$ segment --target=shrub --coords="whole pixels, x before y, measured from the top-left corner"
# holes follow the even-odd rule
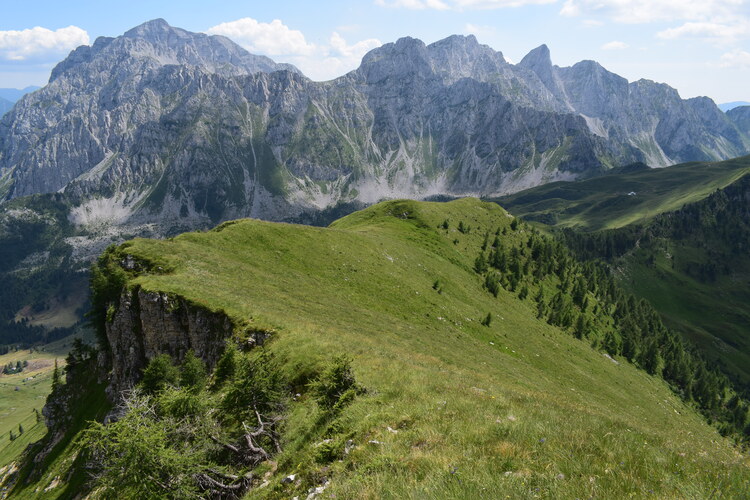
[[[236,345],[232,342],[228,340],[223,354],[217,363],[214,373],[214,385],[217,386],[234,376],[236,371],[238,362],[237,358],[239,354]]]
[[[184,419],[190,417],[199,416],[208,411],[210,407],[209,402],[206,398],[189,389],[181,388],[166,388],[159,393],[156,399],[158,411],[159,415],[180,419]]]
[[[334,358],[331,362],[311,385],[312,394],[319,406],[326,411],[335,411],[340,409],[350,403],[357,394],[363,392],[356,382],[351,367],[351,360],[347,357],[342,355]]]
[[[499,276],[494,272],[488,273],[485,277],[485,288],[496,297],[497,297],[500,289]]]
[[[279,412],[285,393],[286,384],[277,363],[271,354],[267,350],[262,350],[253,360],[246,356],[239,356],[236,368],[236,372],[222,402],[222,406],[227,413],[235,415],[240,419],[250,416],[254,416],[254,410],[264,414],[275,414]]]
[[[167,354],[162,354],[153,358],[143,372],[143,377],[141,382],[141,386],[144,392],[148,394],[154,394],[162,390],[169,385],[176,386],[180,376],[177,366],[176,368],[172,363],[171,357]]]
[[[483,252],[476,257],[474,264],[474,271],[479,274],[484,274],[488,269],[488,264]]]
[[[480,323],[484,326],[489,327],[491,324],[492,320],[492,316],[491,312],[488,312],[487,316],[480,321]]]
[[[84,432],[83,443],[91,455],[93,464],[97,465],[96,486],[106,498],[198,498],[200,492],[193,477],[203,470],[206,458],[202,450],[173,439],[174,433],[170,422],[158,418],[150,398],[135,391],[125,401],[127,411],[123,418],[106,426],[95,422]]]
[[[207,376],[204,364],[199,358],[195,356],[194,352],[191,348],[186,355],[181,366],[180,386],[196,392],[200,391],[205,385]]]

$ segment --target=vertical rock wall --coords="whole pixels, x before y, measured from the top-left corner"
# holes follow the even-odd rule
[[[225,341],[233,332],[234,325],[226,315],[199,308],[178,297],[136,289],[123,291],[117,308],[107,323],[106,332],[112,354],[112,369],[108,391],[111,398],[123,390],[132,386],[140,379],[142,370],[151,358],[166,353],[179,363],[190,349],[212,369],[223,350]]]

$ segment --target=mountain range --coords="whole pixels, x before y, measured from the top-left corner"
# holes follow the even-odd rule
[[[17,101],[22,97],[27,94],[37,90],[41,87],[32,85],[26,87],[22,89],[12,88],[0,88],[0,98],[4,99],[13,103]]]
[[[533,50],[516,66],[472,36],[453,36],[429,45],[406,37],[366,53],[359,68],[330,82],[313,82],[295,68],[249,53],[225,37],[191,33],[154,19],[116,38],[98,38],[92,45],[79,47],[53,69],[48,86],[23,98],[0,122],[0,199],[7,200],[37,193],[63,192],[73,205],[71,219],[83,226],[104,222],[132,226],[158,224],[157,235],[243,216],[285,220],[346,202],[372,203],[384,198],[503,194],[551,181],[589,177],[637,160],[654,167],[685,161],[726,159],[748,152],[750,143],[743,119],[723,114],[709,98],[682,99],[671,87],[645,80],[630,83],[591,60],[566,68],[553,65],[546,45]]]
[[[744,101],[731,101],[733,102],[722,103],[717,106],[722,110],[722,111],[727,112],[737,107],[744,106],[750,106],[750,102]]]
[[[20,99],[24,95],[39,89],[41,87],[35,86],[29,86],[23,89],[7,88],[0,88],[0,118],[13,107],[14,103]]]
[[[0,117],[10,110],[13,106],[13,102],[10,101],[1,97],[0,98]]]
[[[75,50],[53,69],[48,86],[23,96],[0,120],[0,353],[0,414],[0,497],[237,498],[497,498],[744,497],[750,475],[746,446],[750,439],[747,305],[750,270],[750,156],[736,158],[750,149],[750,106],[723,112],[709,98],[682,99],[672,87],[644,80],[631,83],[590,60],[558,68],[543,44],[514,65],[472,36],[453,36],[428,45],[407,37],[368,52],[358,69],[328,82],[313,82],[293,66],[249,53],[225,37],[191,33],[156,20]],[[442,203],[388,198],[450,198],[465,195],[484,195]],[[331,223],[327,228],[258,220]],[[72,336],[96,337],[96,347]]]

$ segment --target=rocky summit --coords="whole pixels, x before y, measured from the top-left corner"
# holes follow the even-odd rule
[[[163,228],[194,228],[245,215],[282,221],[344,202],[372,203],[384,198],[504,194],[551,181],[594,176],[610,168],[638,161],[657,167],[685,161],[726,159],[749,152],[748,128],[724,115],[709,98],[681,99],[674,88],[644,80],[631,83],[589,60],[565,69],[553,65],[546,45],[533,50],[516,66],[472,36],[453,36],[429,45],[408,37],[370,51],[355,71],[329,82],[313,82],[292,66],[251,54],[225,37],[191,33],[155,19],[114,38],[98,38],[92,45],[79,47],[54,69],[48,86],[26,96],[0,120],[0,199],[6,200],[36,193],[64,192],[72,204],[71,221],[83,226],[105,221],[119,226],[157,223]]]

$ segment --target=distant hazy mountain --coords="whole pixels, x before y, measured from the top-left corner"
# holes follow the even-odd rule
[[[749,136],[750,136],[750,105],[748,106],[739,106],[734,108],[727,112],[727,116],[732,120],[740,131]]]
[[[48,86],[26,97],[0,121],[0,199],[63,190],[77,206],[71,218],[81,224],[102,220],[195,227],[242,216],[283,219],[346,201],[374,202],[382,198],[505,193],[551,181],[591,176],[617,166],[639,161],[656,167],[682,161],[723,159],[746,153],[750,141],[709,98],[682,99],[672,87],[644,80],[631,83],[589,60],[564,69],[553,65],[546,45],[535,49],[517,65],[509,64],[501,54],[469,37],[453,36],[429,45],[409,37],[368,52],[357,70],[330,82],[312,82],[294,68],[248,52],[224,37],[191,33],[155,19],[116,38],[98,38],[92,46],[79,47],[54,69]]]
[[[7,88],[0,88],[0,98],[10,101],[11,103],[15,103],[18,100],[24,95],[39,89],[42,87],[34,86],[29,86],[23,89]]]
[[[723,103],[718,105],[718,106],[722,111],[726,112],[737,107],[744,106],[750,106],[750,102],[742,101],[735,101],[733,102]]]
[[[13,102],[10,101],[1,97],[0,98],[0,117],[3,115],[13,107]]]

